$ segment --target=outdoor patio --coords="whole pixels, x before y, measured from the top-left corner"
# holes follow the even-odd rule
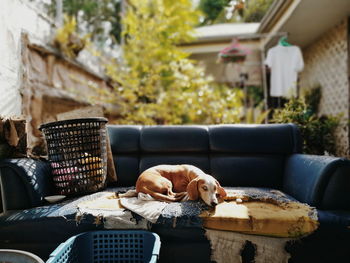
[[[306,1],[292,0],[180,0],[126,0],[83,1],[67,0],[4,0],[0,13],[1,52],[0,68],[0,262],[219,262],[261,263],[266,262],[349,262],[350,222],[350,132],[349,125],[350,99],[350,2],[343,0],[310,0]]]

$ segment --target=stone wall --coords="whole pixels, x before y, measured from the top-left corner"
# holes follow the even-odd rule
[[[320,104],[320,114],[336,115],[341,114],[341,124],[336,133],[337,154],[341,156],[349,156],[349,91],[348,68],[348,62],[349,56],[348,51],[347,32],[348,24],[346,18],[337,25],[323,34],[320,38],[314,41],[314,43],[303,50],[303,55],[305,64],[305,68],[300,77],[300,86],[303,92],[303,90],[319,86],[322,88],[322,98]]]

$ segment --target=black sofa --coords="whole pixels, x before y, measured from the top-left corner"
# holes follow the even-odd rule
[[[277,124],[273,125],[224,125],[202,126],[108,126],[111,145],[118,178],[118,182],[111,187],[123,187],[134,186],[138,175],[147,168],[159,164],[192,164],[217,178],[223,186],[246,187],[254,187],[264,189],[278,189],[298,200],[317,208],[320,225],[317,231],[299,241],[288,244],[286,248],[292,256],[289,262],[350,262],[350,161],[342,158],[301,154],[301,139],[297,127],[292,124]],[[74,199],[63,204],[48,205],[43,197],[54,193],[48,162],[29,159],[9,159],[0,161],[0,178],[3,212],[0,216],[0,248],[23,249],[37,254],[45,260],[51,251],[70,236],[86,231],[102,229],[103,225],[95,225],[92,218],[87,218],[78,224],[75,220],[76,211]],[[160,262],[210,262],[210,246],[198,219],[187,217],[185,221],[190,223],[186,225],[179,224],[175,227],[163,222],[154,224],[151,230],[159,234],[162,242]],[[242,252],[244,262],[250,262],[252,249],[248,244]]]

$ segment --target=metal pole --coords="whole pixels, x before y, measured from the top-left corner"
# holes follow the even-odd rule
[[[55,22],[57,26],[58,27],[62,27],[63,25],[63,7],[62,0],[56,0],[56,15]]]
[[[125,0],[120,0],[120,6],[121,10],[120,14],[121,18],[121,34],[122,32],[121,37],[121,46],[123,47],[125,44],[125,39],[123,35],[123,32],[125,28],[124,29],[124,25],[123,21],[122,21],[125,16],[126,10],[126,5]]]
[[[265,60],[265,52],[264,47],[261,47],[261,63],[262,77],[264,96],[264,110],[267,111],[268,109],[268,99],[267,82],[266,75]],[[266,116],[265,119],[265,124],[268,123],[268,116]]]

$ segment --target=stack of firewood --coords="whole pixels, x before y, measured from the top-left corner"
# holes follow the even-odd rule
[[[27,156],[27,149],[26,126],[26,119],[19,117],[11,118],[1,117],[0,115],[0,159],[13,157],[14,158],[19,157],[23,157]]]

